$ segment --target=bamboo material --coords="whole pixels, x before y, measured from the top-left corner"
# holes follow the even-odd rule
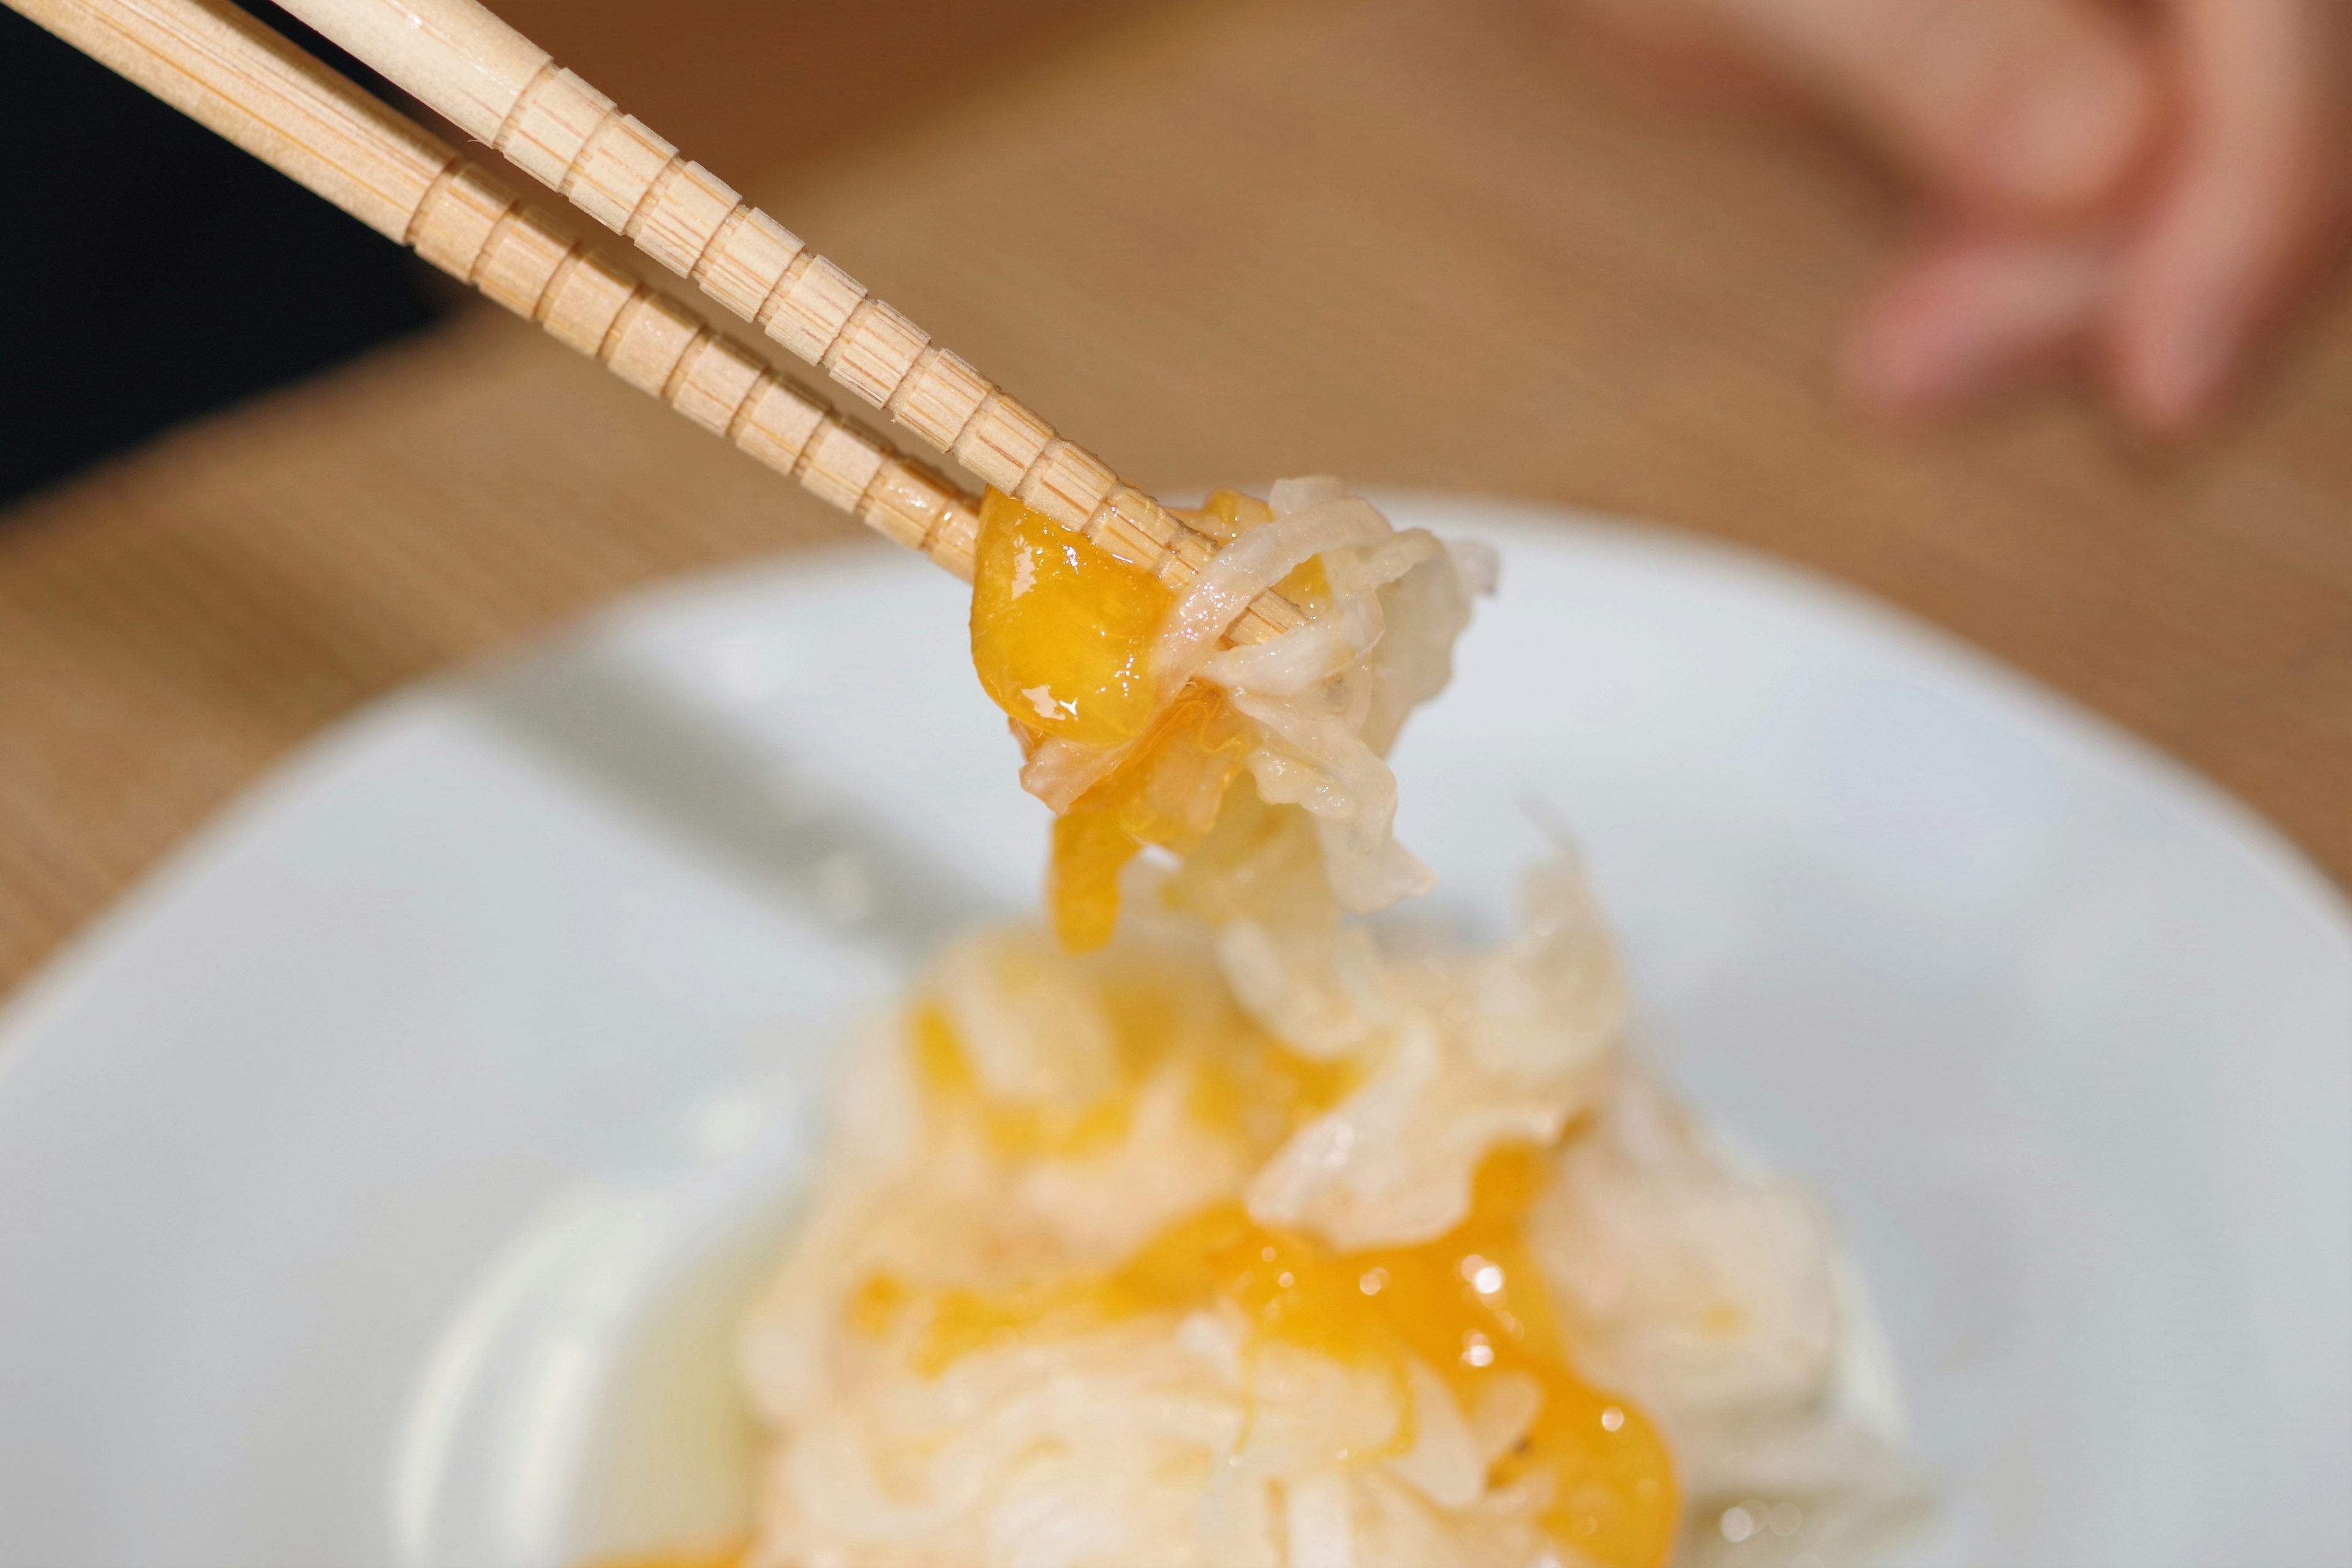
[[[889,277],[936,264],[1022,199],[988,268],[960,282],[958,319],[1020,321],[1058,304],[1099,328],[1084,357],[1018,338],[969,343],[1007,384],[1084,415],[1097,451],[1149,452],[1165,472],[1269,474],[1295,458],[1428,489],[1476,489],[1651,516],[1860,587],[1969,641],[2212,778],[2274,823],[2352,890],[2352,296],[2323,314],[2238,428],[2153,467],[2063,397],[1922,441],[1890,440],[1829,397],[1820,351],[1880,260],[1892,216],[1816,138],[1660,116],[1613,81],[1533,50],[1502,7],[1392,0],[1190,5],[1035,62],[1018,102],[966,94],[914,107],[882,41],[862,32],[826,62],[828,115],[905,121],[887,146],[810,170],[794,220]],[[633,586],[823,543],[816,506],[779,507],[765,469],[695,458],[702,436],[482,312],[149,446],[0,516],[0,992],[10,989],[269,765],[364,700],[544,631]],[[680,0],[659,13],[669,56],[650,72],[683,84],[740,32],[740,0]],[[1179,295],[1217,352],[1170,353],[1155,303]],[[889,0],[856,14],[906,22],[945,0]],[[1185,227],[1225,237],[1210,257],[1162,242]],[[1361,323],[1428,319],[1444,331],[1367,331]],[[1350,117],[1360,104],[1411,101],[1410,116]],[[1429,242],[1396,266],[1399,235]],[[1525,721],[1573,722],[1572,703]]]
[[[802,240],[551,57],[474,0],[279,0],[283,6],[705,292],[981,478],[1180,589],[1216,551],[1216,542],[1188,525],[998,387]],[[1296,607],[1269,594],[1251,608],[1234,635],[1253,642],[1299,623]]]
[[[970,581],[978,519],[972,498],[768,368],[757,354],[622,268],[421,127],[223,0],[4,0],[10,6],[374,228],[480,291],[880,532]],[[1087,535],[1180,590],[1215,551],[1215,543],[1137,490],[1108,489],[1087,520]],[[1044,437],[1017,494],[1066,521],[1092,460],[1034,421]],[[1233,625],[1232,640],[1258,642],[1300,623],[1297,608],[1268,591]],[[964,436],[981,429],[992,454],[1012,449],[998,435],[1032,416],[991,387],[980,399]],[[735,230],[776,228],[764,216],[742,206]],[[474,7],[493,43],[499,23]],[[821,262],[801,248],[802,278]],[[952,357],[927,351],[918,358],[936,366]]]
[[[977,520],[973,498],[844,418],[822,400],[781,379],[751,351],[719,334],[705,320],[588,249],[584,242],[428,132],[222,0],[7,0],[8,5],[362,220],[556,337],[898,543],[918,550],[969,582]]]

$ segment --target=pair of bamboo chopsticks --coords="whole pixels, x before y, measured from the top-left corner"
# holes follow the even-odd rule
[[[367,223],[884,534],[970,580],[977,520],[973,498],[768,367],[761,357],[605,256],[439,139],[223,0],[5,0],[5,4]],[[735,192],[473,0],[283,0],[284,7],[836,382],[974,473],[1181,589],[1217,545],[1118,476]],[[1256,642],[1298,622],[1296,607],[1269,593],[1234,628],[1235,638]]]

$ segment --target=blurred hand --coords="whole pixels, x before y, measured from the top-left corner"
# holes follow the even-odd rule
[[[2091,367],[2126,416],[2158,435],[2188,434],[2214,416],[2263,342],[2280,330],[2329,269],[2352,195],[2352,6],[2344,0],[1564,0],[1572,9],[1690,75],[1791,92],[1876,148],[1919,187],[1920,230],[1858,317],[1846,352],[1847,378],[1868,400],[1898,412],[1940,412],[2068,363]]]

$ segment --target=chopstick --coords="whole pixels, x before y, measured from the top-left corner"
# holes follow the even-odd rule
[[[976,500],[845,418],[822,399],[779,377],[756,353],[719,334],[706,320],[595,252],[556,219],[520,203],[513,193],[439,139],[224,0],[5,0],[12,7],[370,226],[494,300],[897,542],[917,550],[969,581],[977,527]]]
[[[0,0],[320,195],[844,510],[970,581],[977,524],[973,498],[767,367],[760,356],[603,255],[434,135],[223,0]],[[1117,476],[788,233],[471,0],[304,0],[291,9],[362,59],[509,154],[590,212],[989,481],[1180,591],[1215,552],[1218,542]],[[1261,642],[1302,622],[1297,607],[1269,589],[1230,628],[1230,641]]]
[[[773,340],[987,481],[1128,559],[1157,568],[1178,587],[1215,551],[1217,542],[1190,528],[1009,395],[705,169],[475,0],[278,0],[284,8],[705,292]]]

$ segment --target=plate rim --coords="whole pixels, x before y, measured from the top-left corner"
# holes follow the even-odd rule
[[[1802,610],[1859,633],[1910,646],[2033,721],[2039,736],[2115,773],[2137,775],[2170,795],[2298,902],[2352,952],[2352,898],[2304,847],[2263,812],[2193,766],[2074,697],[1907,607],[1793,559],[1683,527],[1534,499],[1408,486],[1369,485],[1357,491],[1383,510],[1453,511],[1526,538],[1570,531],[1582,546],[1699,571],[1793,599]],[[407,708],[462,690],[502,669],[561,655],[609,627],[757,580],[928,570],[914,556],[876,538],[853,536],[707,568],[637,586],[491,651],[394,688],[339,716],[252,777],[56,948],[0,1002],[0,1094],[6,1094],[49,1016],[69,1005],[74,990],[100,978],[130,931],[180,888],[194,882],[286,794]]]

